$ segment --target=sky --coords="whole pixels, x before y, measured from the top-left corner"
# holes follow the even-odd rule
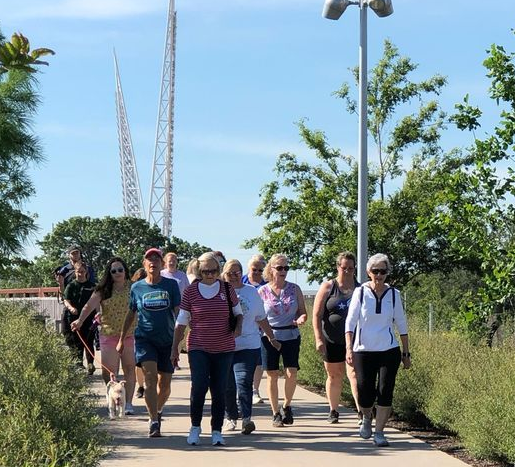
[[[260,235],[265,221],[255,215],[261,187],[274,179],[274,167],[277,155],[289,151],[310,162],[315,157],[303,146],[295,123],[305,118],[308,127],[325,131],[330,144],[349,154],[357,155],[357,117],[347,115],[341,102],[332,95],[343,83],[352,81],[349,69],[358,63],[359,9],[351,5],[338,21],[325,20],[321,15],[323,0],[175,0],[177,18],[173,212],[172,234],[191,242],[196,242],[224,252],[227,258],[238,258],[244,265],[255,251],[240,249],[243,240]],[[0,29],[6,37],[19,30],[30,39],[32,47],[48,47],[57,52],[38,76],[42,103],[33,122],[33,130],[41,139],[46,161],[30,171],[37,193],[24,207],[38,216],[39,233],[26,245],[28,258],[38,254],[36,241],[49,232],[55,224],[74,216],[122,216],[123,212],[114,91],[113,48],[116,50],[144,202],[148,207],[168,0],[25,0],[18,4],[5,0],[0,0]],[[515,42],[511,28],[515,27],[515,3],[472,0],[393,0],[394,15],[379,19],[371,10],[368,15],[368,69],[381,57],[383,40],[389,39],[419,66],[412,78],[420,81],[436,73],[447,76],[448,84],[439,99],[444,110],[449,111],[469,93],[471,102],[485,109],[484,125],[477,135],[490,131],[499,111],[488,98],[488,83],[482,63],[492,42],[503,45],[510,51],[515,50]],[[444,138],[445,147],[471,144],[471,136],[449,129]],[[304,273],[295,271],[290,279],[307,288]],[[375,152],[370,146],[369,157],[373,164]]]

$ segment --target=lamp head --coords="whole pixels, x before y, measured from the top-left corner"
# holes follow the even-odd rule
[[[349,4],[350,4],[350,0],[325,0],[322,15],[325,19],[338,20],[344,12]]]
[[[379,17],[384,17],[388,16],[392,14],[394,10],[393,9],[392,0],[368,0],[368,4],[374,11]]]

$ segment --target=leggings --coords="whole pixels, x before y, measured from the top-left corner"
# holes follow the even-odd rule
[[[358,392],[358,401],[360,406],[366,408],[371,408],[377,398],[377,405],[387,407],[392,405],[394,387],[396,375],[401,361],[401,354],[399,346],[386,351],[368,352],[354,352],[354,366],[357,378]]]

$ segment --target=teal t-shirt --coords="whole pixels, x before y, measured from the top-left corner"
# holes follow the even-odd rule
[[[177,281],[163,277],[161,277],[161,281],[156,284],[149,284],[143,279],[133,284],[131,288],[130,307],[131,310],[138,313],[138,323],[134,333],[135,338],[142,338],[150,341],[157,346],[164,346],[172,344],[175,324],[174,308],[180,304],[180,293]]]

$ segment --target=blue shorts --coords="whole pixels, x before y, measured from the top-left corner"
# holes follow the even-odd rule
[[[173,373],[174,369],[171,360],[171,356],[172,344],[164,346],[157,346],[150,341],[142,338],[135,337],[135,354],[136,364],[139,368],[143,362],[152,361],[157,363],[158,372],[169,373]]]
[[[295,368],[300,369],[299,364],[299,360],[300,344],[301,340],[300,335],[297,339],[283,341],[279,340],[281,344],[281,349],[278,351],[273,347],[265,335],[262,339],[261,353],[262,357],[262,364],[263,370],[271,370],[269,371],[279,370],[279,362],[281,355],[283,362],[283,368]]]

